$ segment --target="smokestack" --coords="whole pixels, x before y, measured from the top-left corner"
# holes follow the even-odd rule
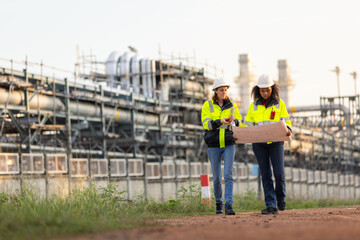
[[[279,73],[278,83],[280,90],[280,98],[285,102],[286,106],[292,106],[291,99],[291,91],[295,83],[291,78],[290,73],[290,68],[287,60],[278,60],[278,75]]]
[[[239,54],[239,63],[240,69],[239,76],[235,78],[235,83],[237,86],[239,91],[238,91],[241,99],[241,103],[239,107],[240,112],[245,114],[246,113],[251,102],[252,102],[251,97],[251,91],[252,87],[256,84],[256,79],[253,74],[252,71],[251,61],[249,55],[247,54]]]

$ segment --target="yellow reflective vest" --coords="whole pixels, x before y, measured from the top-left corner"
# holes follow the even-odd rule
[[[205,130],[204,139],[208,146],[209,147],[218,147],[223,148],[226,146],[236,144],[232,137],[232,132],[228,124],[224,125],[220,123],[220,120],[224,118],[229,118],[232,114],[235,119],[235,126],[241,126],[241,115],[236,104],[229,100],[225,101],[222,107],[219,106],[218,103],[211,100],[209,100],[204,102],[202,109],[201,120],[203,126]]]
[[[269,124],[277,122],[284,120],[287,127],[292,131],[292,126],[284,101],[281,99],[278,101],[274,99],[270,100],[270,102],[266,108],[264,105],[264,99],[258,99],[258,100],[250,104],[244,123],[244,126],[253,126],[260,125]]]

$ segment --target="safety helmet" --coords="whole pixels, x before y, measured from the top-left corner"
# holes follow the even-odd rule
[[[272,79],[269,75],[264,74],[259,76],[258,81],[256,85],[260,88],[266,88],[270,87],[274,85],[274,81]]]
[[[219,78],[215,80],[213,85],[212,90],[214,90],[220,87],[224,87],[225,86],[229,88],[230,86],[231,85],[227,83],[221,78]]]

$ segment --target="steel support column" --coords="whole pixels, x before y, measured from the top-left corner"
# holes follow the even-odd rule
[[[71,139],[72,141],[71,134],[71,121],[70,116],[71,118],[70,111],[70,100],[69,96],[70,92],[68,81],[68,79],[66,78],[64,79],[65,83],[65,106],[66,124],[67,138],[66,143],[67,147],[66,151],[68,160],[67,162],[68,172],[68,177],[69,191],[69,195],[71,192],[71,164],[70,164],[72,160],[72,150]]]

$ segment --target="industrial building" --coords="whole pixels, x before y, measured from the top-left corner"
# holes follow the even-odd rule
[[[340,172],[346,174],[343,176],[350,177],[347,181],[357,186],[359,185],[358,179],[360,167],[360,106],[359,95],[349,96],[320,97],[318,105],[304,106],[293,106],[291,100],[291,92],[296,83],[291,77],[289,64],[287,60],[279,60],[277,65],[278,67],[278,76],[277,80],[280,90],[280,96],[284,101],[290,114],[294,132],[293,140],[285,144],[286,148],[285,163],[286,166],[295,166],[306,170],[302,177],[306,183],[308,179],[314,179],[315,171],[327,171],[323,175],[321,181],[339,182],[339,179],[334,179],[332,174]],[[246,114],[247,108],[252,101],[250,97],[251,91],[256,82],[256,77],[252,70],[251,60],[248,54],[239,54],[240,73],[235,79],[235,83],[239,90],[241,100],[241,104],[239,108],[242,113]],[[289,172],[285,175],[289,176]]]
[[[1,127],[0,148],[0,187],[4,192],[19,189],[29,184],[36,187],[42,195],[47,196],[54,193],[68,195],[72,189],[85,186],[91,182],[99,184],[115,183],[129,191],[128,198],[132,198],[139,193],[162,200],[176,196],[178,187],[188,180],[198,181],[200,174],[211,174],[211,168],[207,156],[207,147],[203,140],[203,129],[200,122],[202,103],[209,98],[209,87],[214,79],[206,76],[205,69],[142,57],[135,52],[121,52],[113,51],[105,62],[98,62],[91,59],[77,64],[74,73],[65,78],[30,72],[27,60],[20,69],[13,68],[13,60],[10,67],[0,67],[0,117]],[[287,180],[291,182],[293,196],[304,197],[304,191],[310,199],[312,193],[317,194],[316,186],[327,185],[326,190],[321,190],[320,197],[331,197],[354,198],[360,196],[360,143],[359,139],[360,113],[359,95],[329,98],[322,98],[319,106],[291,107],[291,92],[294,82],[290,76],[289,66],[286,59],[278,62],[281,96],[287,104],[294,127],[294,140],[286,144],[285,159]],[[237,145],[234,169],[235,193],[250,189],[259,189],[259,181],[256,163],[249,144]],[[236,82],[240,89],[241,104],[240,111],[245,115],[244,108],[250,104],[249,92],[255,81],[248,56],[244,54],[239,56],[240,74]]]

